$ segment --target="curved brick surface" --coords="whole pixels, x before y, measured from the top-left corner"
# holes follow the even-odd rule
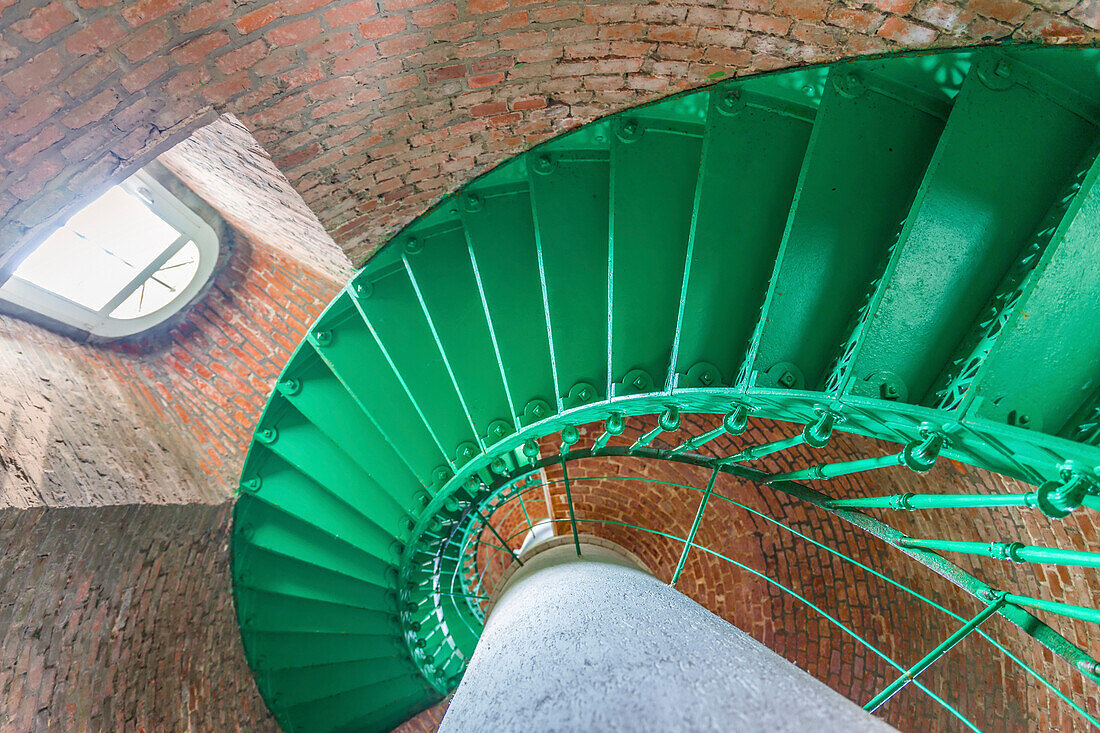
[[[0,259],[32,236],[37,226],[63,216],[75,206],[74,192],[90,195],[145,162],[221,112],[233,112],[248,126],[355,264],[438,196],[539,140],[598,116],[715,78],[892,49],[960,45],[995,40],[1095,41],[1100,20],[1093,0],[877,0],[862,4],[837,0],[684,0],[595,2],[519,0],[281,0],[266,3],[166,0],[7,0],[0,4],[0,198]]]
[[[259,696],[242,655],[228,581],[228,506],[189,505],[59,509],[0,510],[0,730],[9,731],[277,731]]]

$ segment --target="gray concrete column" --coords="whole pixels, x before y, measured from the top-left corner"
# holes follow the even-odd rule
[[[646,571],[608,547],[582,546],[583,559],[578,559],[570,536],[568,544],[547,547],[524,558],[525,565],[505,583],[492,609],[482,636],[440,728],[443,733],[573,731],[798,731],[891,731],[895,730]]]

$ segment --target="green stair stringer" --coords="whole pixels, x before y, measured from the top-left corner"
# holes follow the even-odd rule
[[[1084,486],[1092,507],[1100,456],[1100,266],[1097,144],[1100,139],[1100,50],[1011,46],[876,57],[728,81],[604,118],[532,149],[449,195],[380,250],[329,305],[292,355],[261,417],[244,466],[234,515],[232,575],[245,652],[267,704],[285,730],[384,730],[436,702],[456,685],[479,636],[483,608],[463,580],[473,577],[467,550],[485,509],[561,456],[540,456],[536,440],[565,430],[565,457],[621,454],[715,466],[694,447],[571,452],[576,425],[678,412],[759,417],[844,431],[903,446],[933,445],[945,457],[1048,488]],[[1011,602],[1001,612],[1097,682],[1096,662]],[[827,495],[732,463],[719,468],[829,508]],[[990,589],[931,552],[905,551],[977,594]],[[858,512],[837,509],[845,518],[894,542],[898,532]]]

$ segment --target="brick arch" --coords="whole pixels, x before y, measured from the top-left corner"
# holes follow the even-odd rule
[[[887,50],[961,45],[1005,39],[1093,43],[1100,35],[1100,10],[1094,0],[874,0],[865,4],[840,0],[628,0],[540,2],[536,0],[280,0],[268,3],[167,0],[0,0],[0,263],[91,194],[133,170],[224,111],[242,118],[355,264],[361,261],[392,233],[443,194],[502,160],[547,137],[607,113],[718,78]]]

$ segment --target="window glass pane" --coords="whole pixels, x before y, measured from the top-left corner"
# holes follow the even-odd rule
[[[124,301],[112,311],[109,317],[124,320],[131,319],[146,315],[166,306],[174,300],[195,277],[199,262],[199,251],[194,242],[189,241],[159,269]]]
[[[25,259],[16,271],[15,276],[93,310],[99,310],[179,237],[179,232],[149,209],[141,199],[117,186],[80,211]]]

